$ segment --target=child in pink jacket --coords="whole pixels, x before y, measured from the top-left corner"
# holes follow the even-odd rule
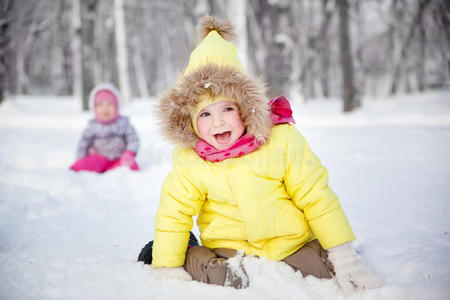
[[[88,127],[84,130],[77,151],[77,161],[69,168],[75,171],[89,171],[101,173],[122,166],[126,166],[133,170],[139,170],[135,158],[139,145],[139,139],[135,130],[127,118],[119,114],[119,103],[120,95],[116,88],[110,84],[101,84],[94,88],[90,94],[90,102],[95,112],[95,118],[89,121]]]

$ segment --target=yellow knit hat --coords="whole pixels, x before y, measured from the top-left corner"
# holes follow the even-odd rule
[[[188,75],[199,68],[208,64],[215,64],[219,66],[229,66],[235,68],[236,70],[245,74],[245,70],[238,58],[236,47],[230,42],[226,40],[219,34],[217,30],[211,30],[198,46],[191,52],[189,63],[183,75]]]
[[[236,47],[231,42],[224,39],[217,29],[215,29],[208,32],[207,34],[203,39],[191,53],[188,65],[185,70],[184,75],[188,75],[203,66],[210,64],[214,64],[220,66],[227,66],[232,67],[236,71],[245,74],[245,69],[238,58],[238,53]],[[204,108],[209,105],[219,101],[226,100],[236,102],[236,100],[229,97],[224,97],[223,95],[211,96],[209,92],[208,92],[200,96],[199,97],[194,113],[192,115],[192,127],[195,133],[199,136],[197,125],[197,117],[199,112]]]

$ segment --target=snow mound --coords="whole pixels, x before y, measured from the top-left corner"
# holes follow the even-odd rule
[[[358,238],[356,245],[370,264],[385,277],[385,285],[380,289],[359,291],[344,295],[334,280],[321,280],[311,277],[304,278],[285,264],[252,257],[243,257],[243,263],[249,276],[250,287],[244,290],[207,285],[192,281],[162,278],[149,266],[136,261],[139,251],[153,236],[154,216],[158,206],[160,186],[171,167],[171,146],[162,138],[153,115],[153,101],[136,101],[124,107],[123,114],[129,116],[143,142],[137,159],[143,170],[134,172],[121,168],[102,175],[70,172],[67,167],[73,162],[78,139],[91,114],[80,112],[78,103],[71,99],[57,98],[16,97],[0,105],[0,299],[259,299],[450,299],[450,217],[450,184],[450,92],[435,93],[365,101],[362,108],[352,113],[343,115],[338,101],[322,101],[292,104],[299,129],[306,137],[330,173],[330,184],[338,195]]]

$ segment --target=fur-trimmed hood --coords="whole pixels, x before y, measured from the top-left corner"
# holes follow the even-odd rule
[[[272,122],[270,115],[270,111],[265,93],[266,89],[264,82],[260,79],[249,76],[245,71],[237,58],[237,52],[234,46],[223,38],[234,38],[232,27],[227,21],[219,21],[211,17],[207,17],[202,22],[199,32],[203,40],[196,48],[191,55],[189,64],[184,75],[175,86],[162,93],[159,98],[159,116],[164,133],[170,140],[176,144],[192,147],[198,142],[199,138],[192,129],[191,121],[200,95],[209,94],[212,98],[219,95],[235,99],[239,107],[241,116],[246,127],[247,134],[256,138],[261,141],[265,141],[269,138]],[[210,46],[208,39],[211,33],[216,35],[214,45]],[[207,55],[211,48],[211,58]],[[223,39],[223,48],[221,45]]]

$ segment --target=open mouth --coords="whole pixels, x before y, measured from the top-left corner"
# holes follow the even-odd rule
[[[225,144],[230,140],[231,136],[231,131],[224,131],[226,132],[215,134],[214,133],[214,137],[218,143],[223,144]]]

